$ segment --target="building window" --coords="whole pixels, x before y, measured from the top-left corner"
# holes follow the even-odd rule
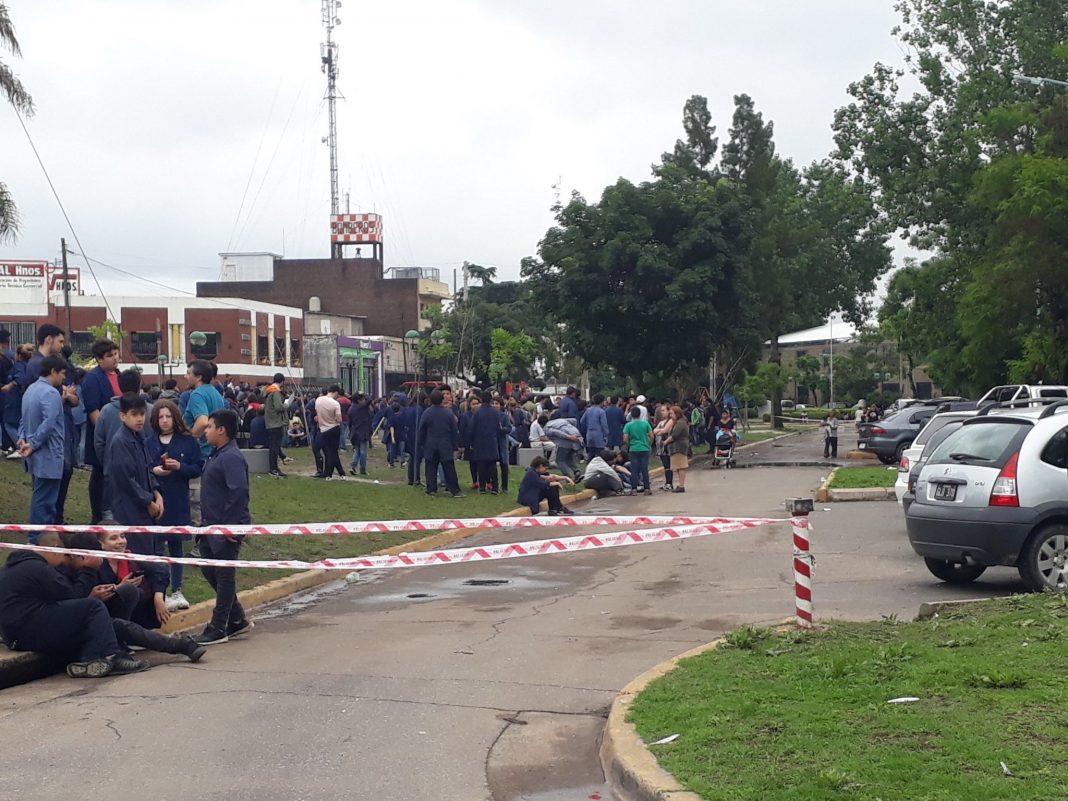
[[[931,399],[932,395],[932,382],[919,381],[915,383],[916,399],[921,400]]]
[[[131,332],[130,339],[132,354],[136,360],[148,362],[155,361],[159,353],[159,340],[155,332]]]
[[[97,339],[91,332],[85,331],[72,331],[68,340],[73,352],[73,356],[83,360],[91,358],[91,346]]]
[[[262,365],[270,364],[270,361],[268,349],[268,337],[265,335],[258,335],[256,339],[257,344],[256,351],[256,362]]]
[[[290,339],[291,351],[291,362],[293,367],[299,367],[303,364],[301,360],[300,340],[296,339]]]
[[[203,332],[206,340],[203,344],[199,344],[195,343],[190,340],[189,350],[193,359],[211,360],[215,359],[218,355],[220,344],[220,335],[216,332]]]
[[[11,346],[13,349],[19,345],[24,344],[31,344],[36,348],[36,326],[32,323],[6,322],[0,322],[0,329],[4,329],[9,331],[11,335]]]
[[[285,365],[286,361],[285,349],[286,337],[274,337],[274,362],[276,366]]]

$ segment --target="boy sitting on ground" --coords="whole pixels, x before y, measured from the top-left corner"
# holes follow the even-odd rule
[[[617,455],[614,451],[604,450],[589,461],[586,468],[583,483],[586,488],[596,490],[599,498],[614,494],[622,494],[629,482],[630,474],[626,468],[616,463]]]
[[[561,503],[560,496],[560,484],[574,485],[573,481],[568,477],[549,473],[549,462],[545,457],[537,456],[532,461],[524,476],[519,488],[518,501],[521,505],[529,507],[532,515],[538,515],[541,503],[544,499],[548,504],[548,514],[552,516],[570,515],[575,514]]]

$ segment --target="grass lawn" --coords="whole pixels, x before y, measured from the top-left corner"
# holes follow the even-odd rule
[[[650,685],[634,702],[632,718],[646,743],[677,733],[674,743],[651,747],[663,767],[703,798],[808,801],[819,799],[1019,801],[1068,797],[1068,683],[1064,678],[1064,650],[1068,635],[1068,595],[1035,594],[949,610],[936,619],[919,622],[836,623],[813,635],[741,628],[728,635],[728,645],[681,663],[677,670]],[[915,703],[889,704],[892,698],[918,696]]]
[[[896,466],[873,466],[869,467],[843,467],[836,470],[828,488],[833,489],[862,488],[886,488],[895,486],[898,474]]]
[[[466,498],[453,499],[439,489],[439,497],[429,498],[421,488],[408,487],[404,469],[391,469],[385,464],[384,449],[376,447],[369,462],[370,478],[381,477],[379,484],[359,482],[326,482],[310,478],[312,459],[307,449],[291,449],[294,463],[287,468],[289,476],[283,480],[255,474],[251,475],[251,513],[255,523],[356,521],[378,519],[413,519],[427,517],[469,517],[486,516],[513,509],[521,471],[513,466],[509,493],[498,496],[480,495],[467,489],[469,478],[467,463],[458,463],[458,473]],[[356,556],[424,537],[427,533],[411,532],[351,535],[259,536],[246,538],[241,557],[253,560],[294,558],[308,561],[329,556]],[[19,463],[0,459],[0,483],[5,489],[0,507],[0,522],[25,522],[28,513],[32,482]],[[88,471],[74,472],[67,502],[67,519],[70,524],[89,523]],[[238,589],[245,589],[287,575],[287,571],[263,569],[238,570]],[[184,592],[191,603],[212,597],[212,592],[197,569],[186,570]],[[26,542],[23,535],[3,535],[9,541]],[[352,451],[342,453],[342,461],[347,469]]]

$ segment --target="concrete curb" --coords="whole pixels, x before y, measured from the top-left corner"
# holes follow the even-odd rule
[[[707,652],[719,646],[725,640],[719,640],[697,647],[653,667],[640,675],[625,686],[613,702],[605,728],[599,754],[606,781],[619,801],[701,801],[700,796],[684,789],[675,777],[663,770],[627,718],[634,698],[653,681],[671,672],[681,660]]]
[[[938,616],[943,610],[962,607],[974,604],[987,602],[995,600],[1004,600],[1004,598],[980,598],[976,599],[964,599],[944,601],[928,602],[921,603],[917,615],[916,620],[925,620]]]
[[[893,487],[874,488],[832,489],[828,490],[828,501],[835,502],[878,501],[897,498]]]

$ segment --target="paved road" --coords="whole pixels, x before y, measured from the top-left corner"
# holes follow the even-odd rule
[[[200,666],[163,660],[145,674],[79,683],[60,676],[0,693],[0,769],[7,797],[31,801],[112,799],[123,787],[143,797],[275,801],[351,799],[434,799],[438,801],[565,801],[608,797],[595,757],[604,715],[617,690],[644,669],[742,622],[776,622],[790,615],[793,604],[789,531],[783,525],[743,533],[598,552],[379,574],[261,616],[251,638],[214,648]],[[911,617],[921,601],[1009,592],[1020,588],[1011,571],[990,570],[990,579],[965,592],[936,583],[909,550],[895,503],[842,504],[814,515],[816,615],[856,618]],[[823,471],[809,468],[695,472],[688,494],[613,499],[594,508],[624,511],[778,515],[782,497],[811,493]],[[483,536],[485,542],[528,538],[529,530]]]

